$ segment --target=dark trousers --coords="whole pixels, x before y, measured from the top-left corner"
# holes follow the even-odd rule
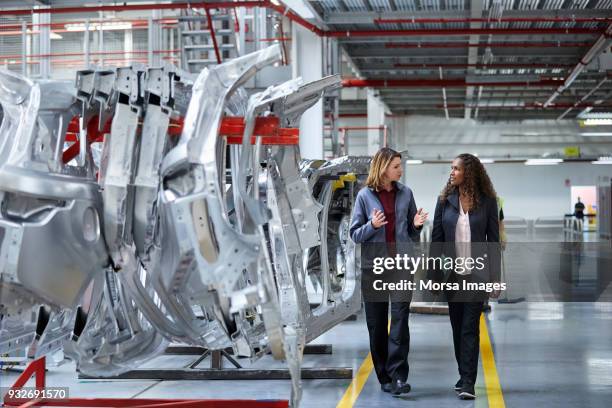
[[[483,307],[483,302],[448,302],[450,319],[452,328],[455,356],[457,361],[460,377],[464,384],[475,385],[477,374],[479,350],[479,340],[480,336],[479,327],[480,317]]]
[[[370,349],[374,367],[378,380],[382,384],[398,379],[403,381],[407,380],[409,370],[408,359],[410,340],[409,326],[408,324],[409,318],[410,302],[391,302],[391,321],[390,330],[388,331],[388,322],[389,302],[364,302],[365,306],[366,321],[369,333]]]

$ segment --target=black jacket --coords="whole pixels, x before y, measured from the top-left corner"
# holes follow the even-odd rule
[[[488,275],[487,280],[499,281],[501,256],[499,244],[500,239],[499,232],[499,217],[496,198],[482,197],[479,206],[469,212],[469,218],[472,247],[472,257],[484,256],[488,259],[486,271]],[[436,206],[433,223],[432,242],[429,255],[455,257],[455,230],[460,212],[459,198],[457,190],[448,196],[444,203],[438,199]]]

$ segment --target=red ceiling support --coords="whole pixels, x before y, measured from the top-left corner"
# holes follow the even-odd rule
[[[210,32],[211,37],[215,53],[216,59],[218,64],[221,64],[222,60],[221,61],[221,56],[218,45],[215,32],[211,14],[209,9],[205,7],[205,12],[207,19],[208,29]]]
[[[530,82],[526,81],[518,81],[506,82],[500,81],[496,82],[482,81],[472,81],[468,82],[464,77],[457,79],[344,79],[342,82],[343,87],[416,87],[420,88],[433,87],[459,87],[476,86],[499,87],[554,87],[564,82],[562,80],[544,79],[537,81]]]

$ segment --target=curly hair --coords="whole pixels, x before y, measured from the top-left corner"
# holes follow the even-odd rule
[[[464,167],[464,182],[465,190],[473,203],[471,208],[477,208],[481,203],[482,197],[496,198],[496,193],[489,177],[483,165],[477,157],[471,154],[464,153],[457,156],[456,158],[461,160]],[[440,195],[440,201],[442,202],[458,188],[450,183],[450,177]]]

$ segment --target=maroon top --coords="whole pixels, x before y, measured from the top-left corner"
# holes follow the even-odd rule
[[[393,188],[389,191],[383,189],[377,192],[378,197],[383,207],[382,211],[383,210],[387,224],[385,224],[385,239],[387,243],[395,243],[395,203],[397,187],[396,187],[395,183],[392,183]]]

